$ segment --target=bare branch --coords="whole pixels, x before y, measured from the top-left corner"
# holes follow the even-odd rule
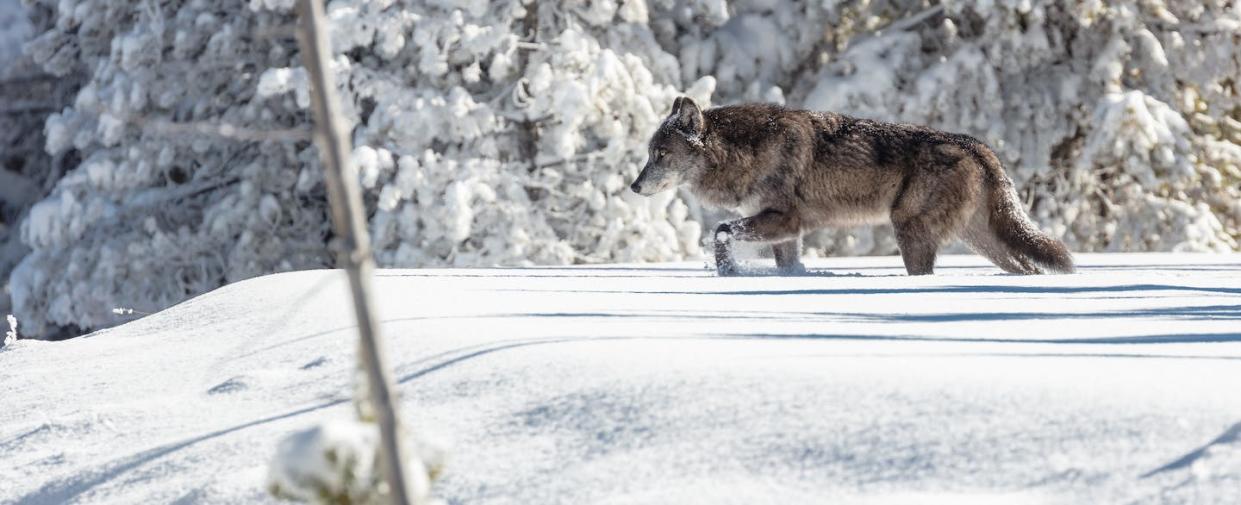
[[[382,467],[392,502],[397,505],[411,504],[419,498],[417,491],[409,489],[404,469],[406,465],[390,378],[381,346],[380,324],[372,306],[371,276],[375,267],[356,169],[352,166],[350,154],[349,127],[340,111],[332,75],[328,70],[330,53],[321,0],[299,0],[300,44],[303,63],[311,79],[312,109],[315,117],[316,139],[325,169],[325,184],[327,188],[333,226],[344,247],[339,250],[337,262],[345,269],[349,280],[359,332],[359,357],[367,378],[367,389],[380,430]]]
[[[145,134],[156,136],[195,135],[211,136],[246,142],[288,142],[309,141],[313,139],[313,131],[308,128],[282,129],[259,129],[234,125],[228,123],[204,121],[178,122],[143,114],[120,114],[97,107],[88,110],[98,115],[107,114],[128,124],[141,127]]]
[[[0,109],[0,115],[44,114],[49,114],[58,110],[58,108],[52,104],[42,103],[27,103],[14,105],[6,108]]]
[[[296,37],[298,33],[298,27],[295,25],[277,25],[275,26],[269,26],[255,31],[254,36],[257,39],[265,39],[269,38],[284,39],[292,39]]]
[[[49,74],[31,74],[27,75],[14,76],[3,79],[0,79],[0,86],[21,85],[25,85],[34,82],[51,82],[60,79],[59,77]]]
[[[207,135],[242,141],[261,142],[265,141],[286,142],[309,141],[314,137],[310,129],[277,129],[265,130],[237,126],[226,123],[194,122],[173,122],[168,120],[137,117],[124,118],[128,122],[138,123],[142,125],[145,133],[157,135],[165,134],[182,135]]]

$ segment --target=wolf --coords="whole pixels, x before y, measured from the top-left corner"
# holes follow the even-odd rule
[[[779,270],[786,273],[805,271],[800,260],[801,236],[820,228],[890,222],[908,275],[932,274],[939,248],[956,237],[1006,272],[1022,274],[1069,273],[1074,270],[1073,258],[1063,243],[1039,230],[1027,215],[998,157],[987,145],[971,136],[940,131],[924,126],[876,121],[835,113],[792,109],[772,104],[743,104],[702,110],[691,98],[681,96],[648,142],[648,160],[630,190],[647,196],[683,185],[704,204],[735,211],[743,217],[717,225],[714,246],[717,273],[722,276],[738,274],[731,247],[735,240],[770,244]]]

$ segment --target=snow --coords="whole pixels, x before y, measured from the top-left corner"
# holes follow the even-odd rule
[[[391,503],[391,498],[385,491],[387,486],[380,472],[379,433],[376,423],[333,420],[300,432],[296,432],[279,443],[268,480],[268,488],[274,495],[296,501],[311,502],[320,497],[332,497],[331,503],[370,504]],[[425,469],[419,464],[409,469],[406,479],[412,493],[425,502],[429,485]]]
[[[1241,255],[1082,255],[1079,275],[1010,277],[974,256],[944,256],[936,276],[908,278],[895,257],[811,260],[807,276],[718,278],[701,263],[497,269],[379,270],[375,285],[405,420],[417,433],[442,442],[448,452],[434,492],[449,503],[1159,503],[1236,504],[1241,496]],[[353,331],[344,278],[338,271],[310,271],[267,276],[231,284],[153,315],[64,343],[20,340],[0,352],[0,503],[252,503],[273,501],[264,490],[278,442],[289,434],[352,418]]]
[[[279,443],[270,478],[270,486],[277,489],[295,489],[302,492],[291,496],[301,501],[310,501],[316,496],[322,495],[351,497],[350,503],[366,503],[366,494],[373,493],[380,480],[376,450],[378,446],[378,431],[373,423],[337,420],[294,434]],[[341,469],[349,469],[355,477],[347,482]],[[314,489],[308,486],[303,482],[315,482]]]
[[[8,328],[2,341],[0,341],[0,348],[10,345],[16,341],[18,337],[17,328],[18,324],[16,318],[10,314],[6,316]]]

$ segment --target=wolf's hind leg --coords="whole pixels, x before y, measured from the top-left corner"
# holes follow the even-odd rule
[[[767,209],[756,215],[722,223],[715,230],[715,251],[717,271],[721,276],[735,275],[737,273],[735,260],[733,259],[731,244],[733,240],[764,242],[785,242],[800,237],[800,221],[795,214],[771,209]]]
[[[775,244],[772,247],[773,254],[777,268],[780,273],[786,274],[805,273],[805,268],[800,260],[801,250],[801,237],[799,236],[795,239]]]
[[[981,166],[958,146],[944,145],[924,153],[918,162],[928,167],[909,176],[893,204],[891,216],[897,240],[907,271],[911,275],[932,274],[937,251],[940,245],[959,235],[969,218],[969,212],[977,208],[983,182]]]
[[[892,222],[900,251],[909,275],[932,275],[938,248],[949,239],[958,235],[964,220],[964,208],[973,202],[950,199],[945,199],[937,202],[928,202],[916,206],[908,205],[902,206],[898,204],[892,214]]]
[[[932,274],[939,244],[939,239],[919,222],[896,225],[896,238],[901,255],[909,275],[925,275]]]

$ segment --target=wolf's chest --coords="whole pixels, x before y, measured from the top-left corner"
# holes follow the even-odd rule
[[[743,199],[732,209],[738,214],[742,216],[750,216],[758,214],[764,208],[761,200],[756,194]]]
[[[733,212],[740,216],[745,217],[755,215],[765,208],[762,201],[758,195],[754,195],[738,198],[733,195],[719,194],[721,195],[700,195],[706,204],[712,207],[723,209]]]
[[[759,192],[746,191],[739,185],[722,183],[718,180],[700,180],[691,186],[691,190],[702,203],[710,207],[732,211],[743,216],[748,216],[756,214],[764,208],[762,196]]]

